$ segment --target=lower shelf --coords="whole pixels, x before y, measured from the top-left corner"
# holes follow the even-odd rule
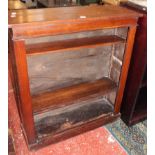
[[[57,90],[51,92],[47,92],[42,94],[36,95],[32,97],[34,120],[38,139],[37,143],[30,147],[33,149],[53,143],[54,143],[79,134],[96,128],[113,121],[117,119],[120,114],[114,114],[114,105],[107,100],[105,96],[112,91],[116,91],[117,87],[116,83],[110,79],[106,77],[95,81],[86,82]]]
[[[81,102],[78,104],[74,104],[64,107],[53,110],[40,114],[34,116],[35,124],[38,137],[38,142],[36,146],[31,146],[33,150],[36,147],[43,146],[49,144],[54,143],[79,134],[96,128],[108,123],[109,123],[115,120],[119,117],[119,114],[114,115],[116,114],[113,113],[114,109],[113,105],[107,100],[105,98],[101,97],[100,98]]]
[[[110,79],[106,77],[103,78],[95,81],[94,81],[83,83],[60,89],[55,91],[43,93],[38,95],[32,96],[32,102],[34,115],[40,113],[65,106],[72,104],[76,102],[80,102],[79,103],[84,100],[88,100],[90,98],[94,98],[99,96],[104,95],[110,92],[115,90],[117,87],[115,82],[114,82]]]
[[[35,116],[36,127],[38,134],[38,136],[45,136],[50,133],[51,134],[57,133],[61,131],[65,130],[72,127],[96,118],[113,112],[113,105],[109,103],[106,99],[100,98],[101,99],[89,100],[76,104],[70,105],[66,107],[60,108]]]

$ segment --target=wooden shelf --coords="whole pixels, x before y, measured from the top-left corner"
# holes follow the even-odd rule
[[[97,97],[105,94],[117,88],[115,82],[114,82],[108,78],[104,78],[102,79],[90,82],[80,84],[64,88],[52,92],[48,92],[41,94],[33,96],[32,97],[32,101],[34,115],[51,109],[57,108],[71,104],[72,104],[77,101],[79,102],[81,99],[81,101],[87,99]]]
[[[125,42],[125,40],[117,36],[113,35],[109,36],[101,36],[89,37],[73,39],[64,40],[51,42],[40,43],[30,44],[26,46],[26,50],[28,55],[37,54],[39,54],[49,52],[54,52],[67,50],[74,49],[87,48],[99,46],[108,45],[112,44],[117,43]]]

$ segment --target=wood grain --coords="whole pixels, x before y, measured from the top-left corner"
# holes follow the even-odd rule
[[[41,9],[23,10],[22,11],[18,10],[16,12],[16,17],[14,18],[11,17],[11,10],[9,13],[9,28],[13,28],[13,35],[14,39],[22,39],[43,36],[70,33],[82,31],[87,31],[100,29],[107,28],[115,28],[119,26],[120,27],[126,26],[135,25],[138,17],[142,15],[126,9],[115,6],[106,5],[104,6],[95,6],[91,7],[87,6],[74,7],[45,9]],[[84,16],[87,18],[80,18],[80,16]]]
[[[49,110],[55,108],[61,107],[70,104],[74,103],[74,102],[82,99],[83,98],[87,98],[92,96],[94,97],[103,95],[116,88],[116,84],[114,82],[107,78],[106,78],[92,82],[85,83],[77,85],[72,86],[55,91],[41,94],[33,96],[32,97],[33,112],[36,114],[36,113],[40,113],[43,111]]]
[[[128,125],[133,125],[138,122],[145,119],[147,116],[147,92],[146,90],[142,88],[147,88],[147,38],[147,11],[145,10],[141,10],[144,8],[135,6],[133,3],[123,2],[123,6],[128,8],[137,12],[143,13],[143,17],[139,18],[138,23],[139,26],[137,28],[135,39],[132,56],[131,59],[126,85],[122,102],[121,110],[122,116],[121,116],[124,121]]]
[[[18,24],[22,25],[22,24],[38,22],[48,22],[50,21],[51,23],[56,22],[73,20],[88,20],[94,18],[98,18],[106,20],[106,19],[111,20],[109,19],[123,18],[127,17],[129,18],[133,17],[134,18],[141,15],[135,12],[127,9],[126,8],[122,8],[118,6],[107,5],[101,6],[96,6],[98,5],[94,6],[82,6],[57,8],[36,9],[22,10],[17,10],[16,13],[16,18],[11,18],[11,10],[9,13],[9,25],[10,27],[15,26]],[[81,16],[85,16],[87,18],[82,19],[79,17]]]
[[[36,139],[34,123],[32,111],[32,106],[30,93],[28,77],[27,66],[26,57],[26,53],[24,43],[23,41],[15,41],[13,42],[13,46],[11,49],[11,58],[15,75],[16,75],[16,94],[18,94],[17,99],[18,99],[17,101],[20,113],[22,125],[23,125],[27,136],[27,139],[28,143],[34,143]],[[29,124],[28,126],[26,125]],[[10,43],[12,43],[11,41]],[[18,82],[17,80],[18,78]]]
[[[47,52],[52,52],[67,51],[71,49],[73,50],[81,48],[88,48],[100,46],[109,45],[111,44],[124,42],[124,39],[121,38],[117,36],[111,35],[113,36],[99,36],[88,38],[88,37],[76,39],[62,40],[63,41],[50,42],[35,44],[31,44],[26,46],[27,55],[38,54],[43,54]]]
[[[137,23],[138,18],[141,14],[131,11],[127,9],[116,6],[104,5],[106,6],[94,6],[59,8],[45,9],[23,10],[17,10],[15,17],[11,17],[12,11],[9,12],[9,27],[13,33],[9,37],[14,48],[13,53],[14,57],[10,58],[14,61],[13,66],[16,78],[17,94],[18,103],[20,103],[19,110],[25,133],[28,143],[31,148],[34,146],[36,148],[39,146],[43,146],[47,144],[56,142],[95,128],[112,121],[116,119],[119,115],[120,107],[124,90],[132,49]],[[31,38],[31,39],[39,37],[47,36],[64,34],[68,34],[76,32],[89,31],[112,28],[117,28],[120,27],[129,27],[129,31],[128,36],[126,43],[126,48],[123,63],[117,95],[114,110],[111,114],[102,116],[75,127],[48,137],[38,139],[40,138],[35,135],[34,121],[33,118],[33,110],[35,114],[40,113],[44,114],[43,112],[51,110],[51,109],[72,104],[73,102],[80,101],[97,97],[113,91],[116,87],[116,85],[113,81],[108,78],[104,78],[99,80],[83,83],[76,85],[71,86],[50,92],[40,94],[30,97],[30,91],[28,75],[26,59],[26,46],[24,40]],[[67,44],[62,43],[63,48],[59,45],[56,47],[62,50],[63,49],[69,46],[71,50],[71,45]],[[88,47],[92,46],[92,41],[88,43],[89,38],[86,40],[87,46]],[[82,47],[81,45],[86,46],[80,43],[76,43],[76,47]],[[98,41],[96,45],[100,45]],[[31,143],[35,143],[34,145]]]
[[[125,50],[123,62],[122,67],[121,74],[119,80],[120,78],[120,82],[118,87],[118,91],[115,103],[115,113],[118,113],[120,110],[123,94],[126,82],[129,66],[132,53],[132,51],[135,35],[136,31],[136,27],[134,26],[135,27],[130,27],[129,30],[128,34],[126,47]]]

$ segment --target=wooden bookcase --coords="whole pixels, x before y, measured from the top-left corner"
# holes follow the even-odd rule
[[[136,4],[131,2],[122,2],[121,4],[122,6],[135,11],[144,15],[142,16],[144,17],[140,17],[138,21],[138,25],[137,31],[135,36],[135,40],[133,49],[133,53],[131,59],[130,68],[129,66],[129,71],[125,88],[124,95],[122,102],[121,111],[121,116],[124,121],[127,125],[132,125],[146,119],[147,115],[147,8]]]
[[[12,11],[9,12],[9,49],[13,72],[13,80],[17,104],[21,120],[21,125],[27,142],[30,149],[35,149],[42,146],[60,141],[70,137],[93,129],[116,120],[120,115],[120,107],[129,66],[137,23],[137,21],[141,14],[119,7],[106,5],[104,6],[91,6],[60,8],[28,10],[20,10],[16,11],[16,15],[12,17]]]

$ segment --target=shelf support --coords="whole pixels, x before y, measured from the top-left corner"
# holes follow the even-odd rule
[[[30,92],[28,74],[27,68],[26,53],[24,40],[12,40],[12,36],[10,32],[9,34],[9,44],[11,51],[10,53],[11,55],[12,66],[14,67],[14,75],[16,75],[15,79],[15,91],[16,99],[18,98],[17,102],[18,104],[18,108],[20,113],[22,125],[25,133],[24,132],[27,141],[28,141],[29,144],[31,144],[35,143],[36,137],[34,122],[32,110],[32,104]]]
[[[126,82],[129,66],[132,53],[132,52],[134,41],[136,30],[136,25],[134,26],[130,26],[128,32],[127,41],[125,50],[124,57],[123,61],[121,74],[119,80],[120,81],[119,84],[116,98],[115,103],[114,111],[116,114],[119,113],[121,105],[123,95]]]

